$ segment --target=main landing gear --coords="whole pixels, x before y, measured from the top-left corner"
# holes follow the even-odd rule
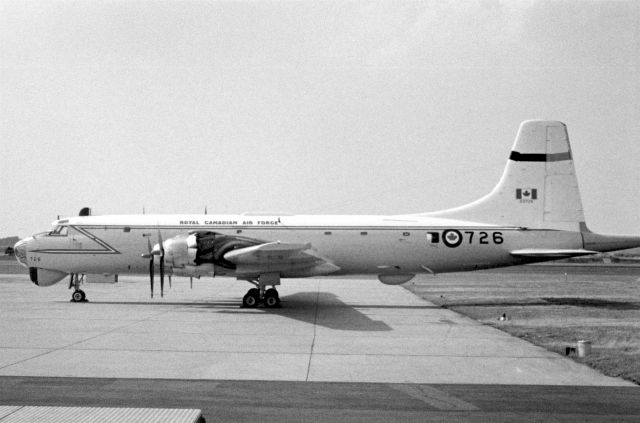
[[[269,273],[265,274],[261,274],[257,281],[248,281],[257,287],[251,288],[243,298],[242,307],[249,308],[256,308],[260,303],[264,304],[265,308],[275,308],[280,307],[280,300],[278,292],[275,288],[276,285],[280,285],[280,277],[279,273]],[[273,286],[269,289],[264,289],[268,286]]]
[[[74,288],[74,292],[72,294],[70,302],[88,302],[86,295],[84,291],[80,289],[80,285],[85,282],[84,281],[85,276],[77,274],[71,274],[70,278],[69,289]]]

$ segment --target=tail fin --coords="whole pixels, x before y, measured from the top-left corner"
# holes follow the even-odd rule
[[[566,127],[563,123],[556,121],[529,120],[521,124],[504,173],[498,184],[490,194],[470,204],[457,208],[426,214],[427,215],[494,224],[576,231],[586,230],[585,220]]]

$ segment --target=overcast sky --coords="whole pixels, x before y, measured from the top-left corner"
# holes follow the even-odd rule
[[[520,121],[535,118],[561,120],[568,125],[587,222],[594,231],[640,235],[640,2],[632,1],[484,1],[383,2],[277,1],[195,2],[181,1],[0,1],[0,236],[25,236],[48,229],[57,215],[75,215],[84,205],[104,214],[165,213],[227,213],[258,211],[322,214],[393,214],[432,211],[464,204],[490,191],[501,175]]]

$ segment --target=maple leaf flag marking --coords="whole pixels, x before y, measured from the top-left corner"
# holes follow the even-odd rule
[[[521,202],[532,202],[532,200],[536,200],[537,198],[537,189],[535,188],[520,188],[516,189],[516,198],[517,200],[521,200]]]

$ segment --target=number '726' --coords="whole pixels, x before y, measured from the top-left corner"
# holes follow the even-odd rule
[[[502,232],[490,232],[492,233],[484,232],[467,231],[463,232],[468,236],[468,241],[471,245],[474,241],[477,243],[486,245],[491,243],[496,244],[502,244],[504,241]]]

